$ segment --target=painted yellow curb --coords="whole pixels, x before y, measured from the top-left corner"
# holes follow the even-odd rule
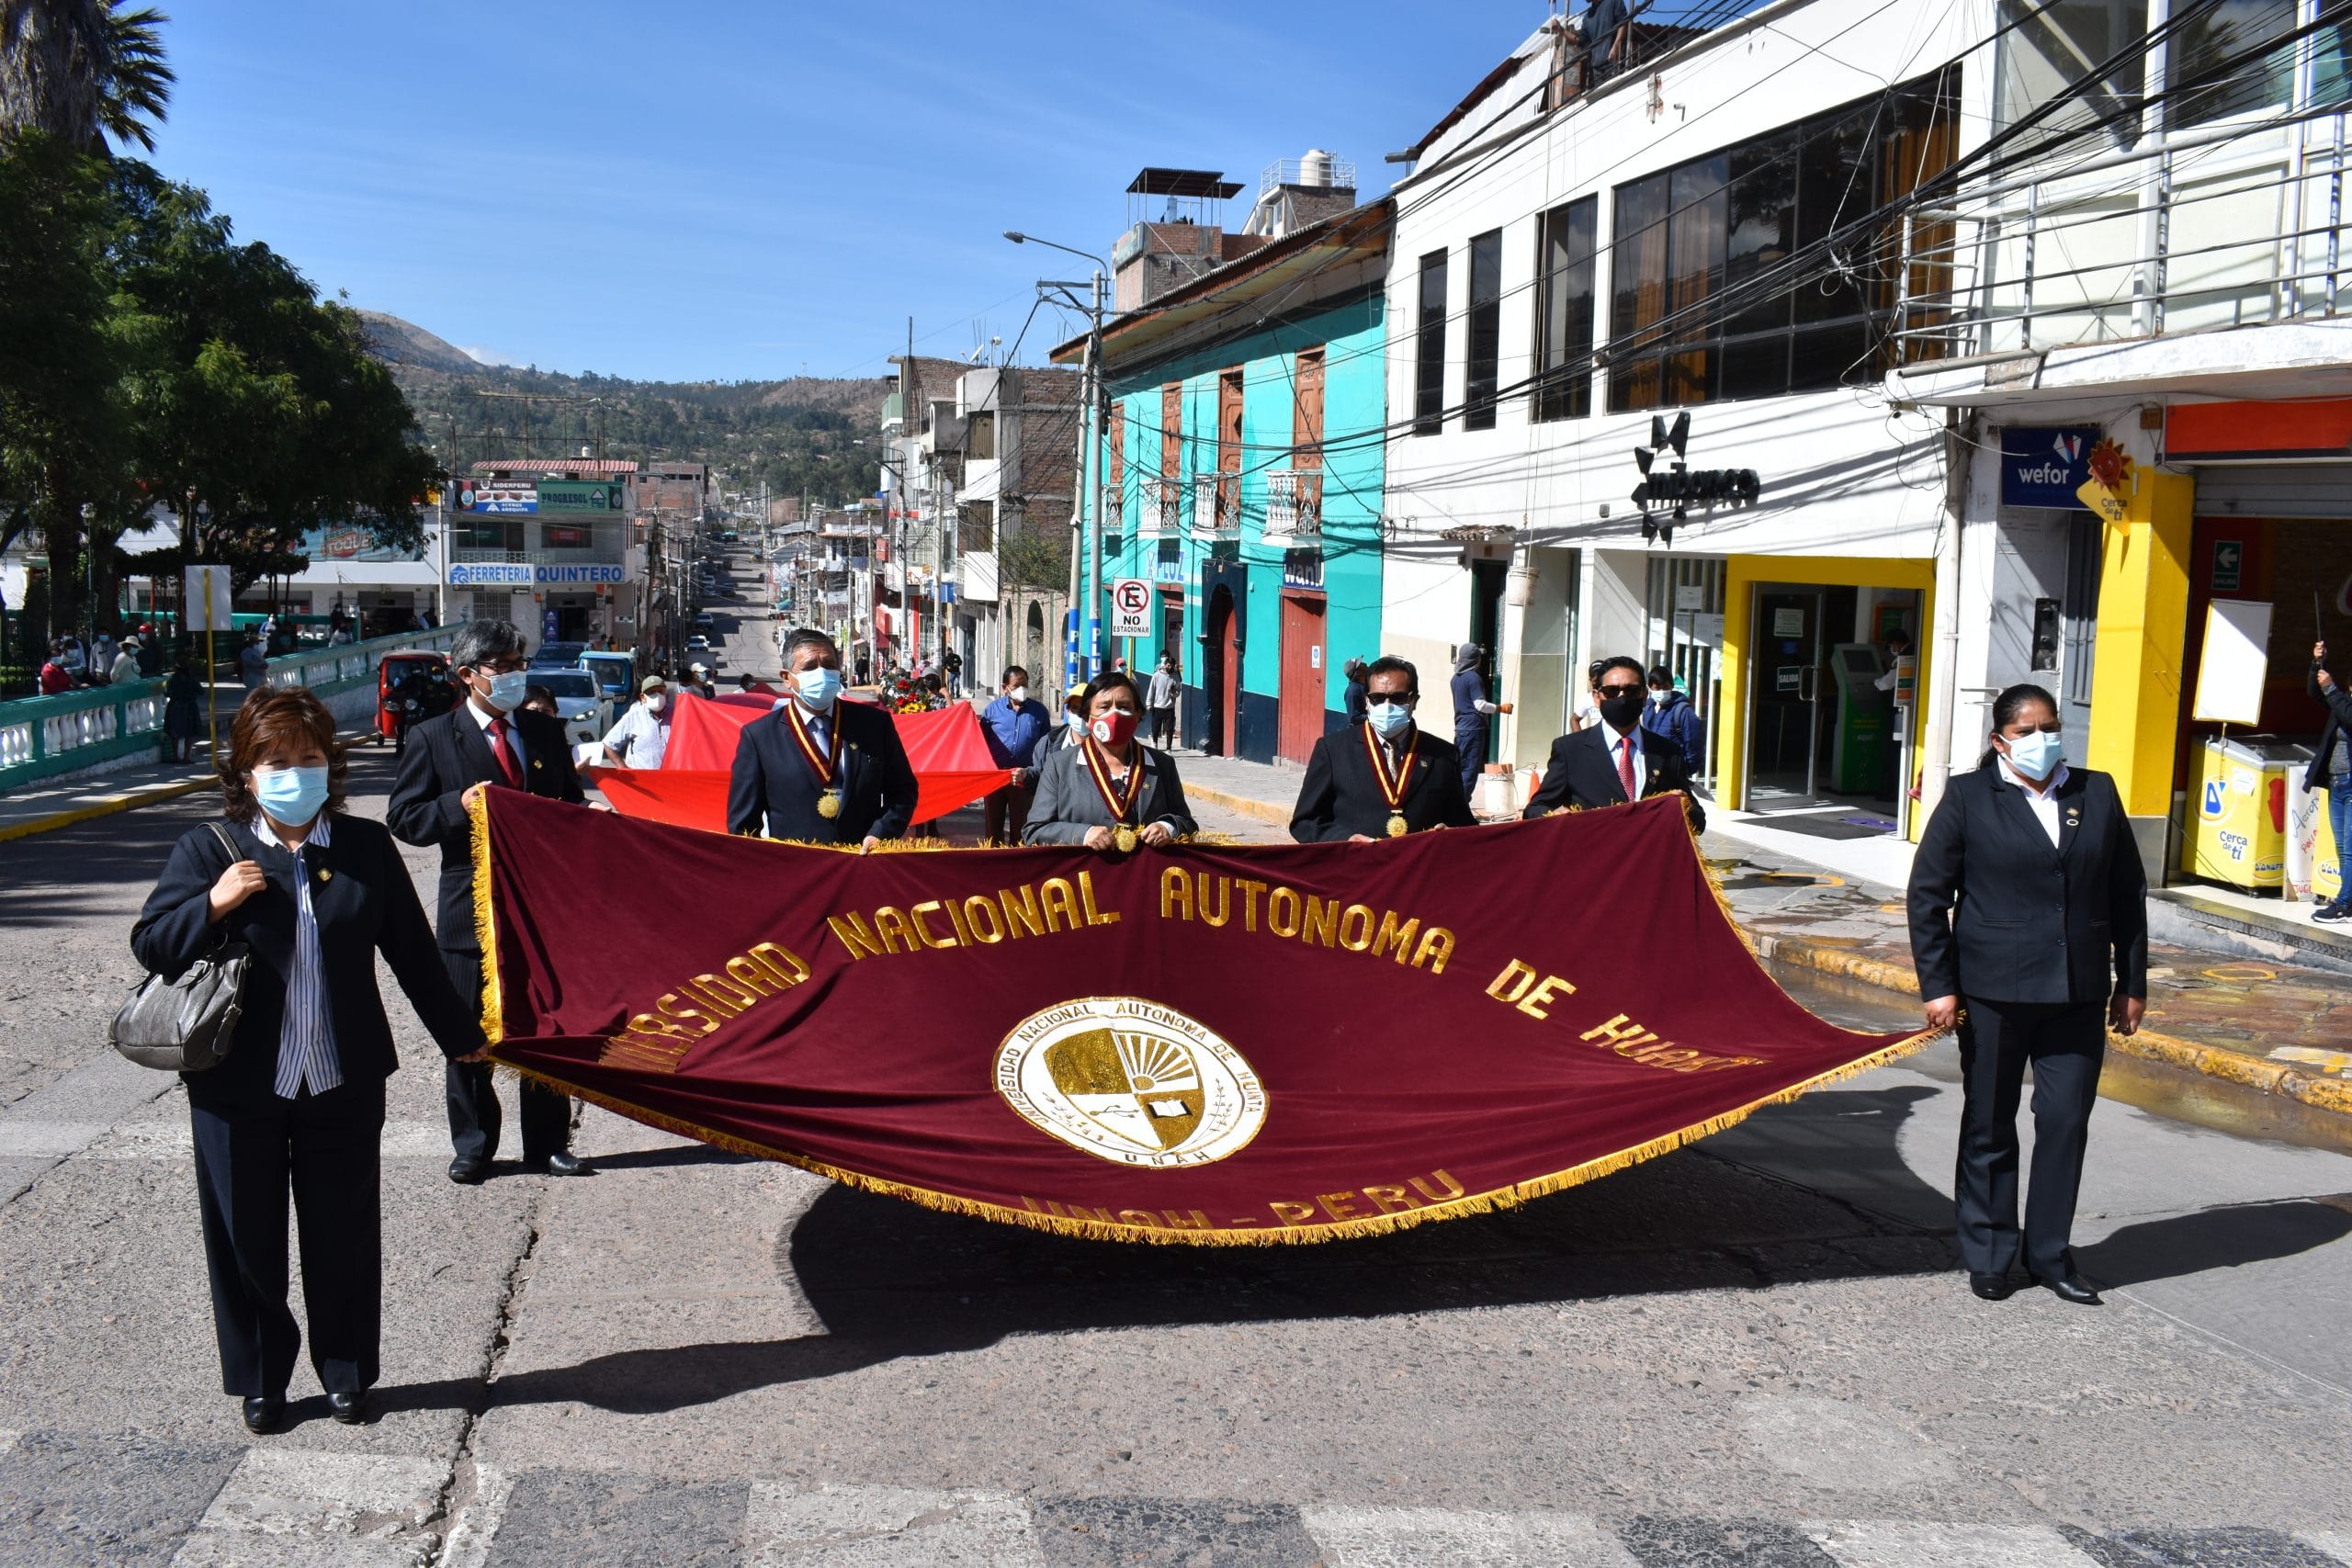
[[[0,842],[50,831],[164,800],[179,797],[204,788],[217,786],[217,778],[206,776],[146,788],[112,796],[85,806],[17,823],[0,826]]]
[[[1292,810],[1277,804],[1189,783],[1184,784],[1184,792],[1188,799],[1203,801],[1234,812],[1287,827],[1292,818]]]
[[[2319,1110],[2352,1115],[2352,1081],[2311,1074],[2292,1065],[2272,1062],[2231,1049],[2209,1045],[2144,1029],[2129,1037],[2109,1032],[2108,1046],[2131,1055],[2180,1068],[2265,1093],[2285,1097]],[[1853,951],[1792,938],[1759,934],[1756,938],[1759,956],[1848,978],[1903,995],[1918,996],[1917,972]]]

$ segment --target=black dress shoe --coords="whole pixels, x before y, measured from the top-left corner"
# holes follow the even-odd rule
[[[266,1435],[276,1431],[281,1423],[284,1412],[283,1397],[252,1396],[243,1399],[242,1409],[243,1423],[250,1431],[257,1435]]]
[[[2006,1273],[1979,1272],[1971,1270],[1968,1277],[1971,1290],[1977,1297],[1989,1302],[2004,1301],[2013,1294],[2016,1286]]]
[[[593,1174],[593,1168],[587,1161],[567,1151],[560,1151],[542,1160],[526,1161],[526,1168],[533,1173],[560,1177],[569,1177]]]
[[[328,1397],[332,1417],[341,1425],[361,1425],[368,1417],[368,1393],[363,1390],[355,1392],[331,1393]]]
[[[488,1173],[488,1161],[460,1156],[452,1161],[447,1171],[449,1180],[461,1185],[481,1185]]]
[[[2095,1306],[2104,1304],[2098,1292],[2070,1270],[2064,1274],[2052,1278],[2037,1278],[2036,1282],[2048,1290],[2062,1300],[2074,1304]]]

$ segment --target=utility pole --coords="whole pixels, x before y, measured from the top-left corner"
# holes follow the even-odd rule
[[[1091,275],[1092,288],[1088,358],[1091,372],[1084,471],[1090,583],[1083,626],[1087,640],[1090,676],[1100,673],[1104,664],[1101,632],[1103,592],[1101,502],[1103,431],[1106,424],[1102,333],[1107,278],[1099,267]]]

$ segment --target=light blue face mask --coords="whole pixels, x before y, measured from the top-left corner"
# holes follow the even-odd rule
[[[840,671],[820,667],[796,672],[794,678],[797,694],[805,706],[815,712],[829,711],[844,687]]]
[[[324,806],[329,793],[329,767],[322,766],[254,770],[249,776],[254,798],[271,819],[288,827],[300,827],[311,821]]]
[[[1376,732],[1385,737],[1396,735],[1412,723],[1412,714],[1404,705],[1374,703],[1366,705],[1367,719]]]
[[[1066,723],[1069,728],[1076,732],[1083,732],[1087,727],[1087,721],[1082,713],[1076,709],[1070,709],[1066,714]]]
[[[511,713],[520,707],[527,696],[530,681],[528,671],[513,671],[493,673],[487,701],[501,713]]]
[[[2063,734],[2037,730],[2025,736],[2007,738],[2008,761],[2018,773],[2038,783],[2050,778],[2064,759]]]

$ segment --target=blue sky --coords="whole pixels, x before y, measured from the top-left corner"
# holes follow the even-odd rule
[[[153,161],[168,175],[206,188],[239,231],[286,254],[322,289],[405,318],[478,355],[546,368],[684,379],[881,374],[912,315],[922,351],[951,355],[1020,331],[1036,280],[1085,264],[1000,237],[1013,227],[1105,254],[1125,220],[1125,185],[1146,164],[1222,169],[1253,193],[1262,165],[1317,145],[1357,163],[1363,195],[1386,189],[1385,152],[1408,144],[1544,19],[1542,0],[1261,0],[898,7],[674,0],[668,4],[309,0],[165,0],[169,56],[181,79]],[[1031,363],[1069,323],[1042,311],[1021,356]]]

